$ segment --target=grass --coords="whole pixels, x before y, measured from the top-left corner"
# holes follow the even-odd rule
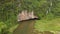
[[[12,32],[17,28],[18,24],[12,27],[7,31]]]
[[[47,19],[37,20],[35,24],[35,29],[39,31],[56,31],[60,30],[60,18],[54,18],[56,19],[49,20]]]

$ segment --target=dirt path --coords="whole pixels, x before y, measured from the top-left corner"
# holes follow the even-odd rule
[[[36,21],[31,20],[29,21],[25,21],[18,24],[20,24],[14,32],[13,34],[33,34],[33,30],[34,22]]]

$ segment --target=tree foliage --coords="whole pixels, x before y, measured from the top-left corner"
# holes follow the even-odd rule
[[[0,0],[0,23],[3,22],[4,24],[7,25],[8,29],[13,26],[16,25],[17,22],[17,15],[20,11],[22,11],[22,10],[28,10],[28,11],[32,11],[33,10],[38,17],[41,18],[48,16],[50,19],[52,16],[55,16],[53,18],[58,16],[60,16],[60,0]],[[51,6],[51,3],[52,3],[52,6]],[[47,13],[49,13],[47,14]],[[49,15],[49,16],[48,15]],[[3,25],[4,26],[4,25]],[[2,27],[2,26],[1,26]]]

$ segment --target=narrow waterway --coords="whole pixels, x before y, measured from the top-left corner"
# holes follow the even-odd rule
[[[19,25],[15,30],[13,33],[14,34],[33,34],[33,30],[35,21],[34,20],[30,20],[28,21],[24,21],[19,23]]]

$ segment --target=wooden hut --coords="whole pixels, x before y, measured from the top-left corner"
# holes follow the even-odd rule
[[[29,12],[26,10],[24,11],[22,11],[22,12],[18,14],[18,19],[17,20],[19,23],[19,25],[14,32],[14,34],[33,34],[34,24],[36,19],[38,19],[38,17],[34,15],[34,12],[33,11]]]

